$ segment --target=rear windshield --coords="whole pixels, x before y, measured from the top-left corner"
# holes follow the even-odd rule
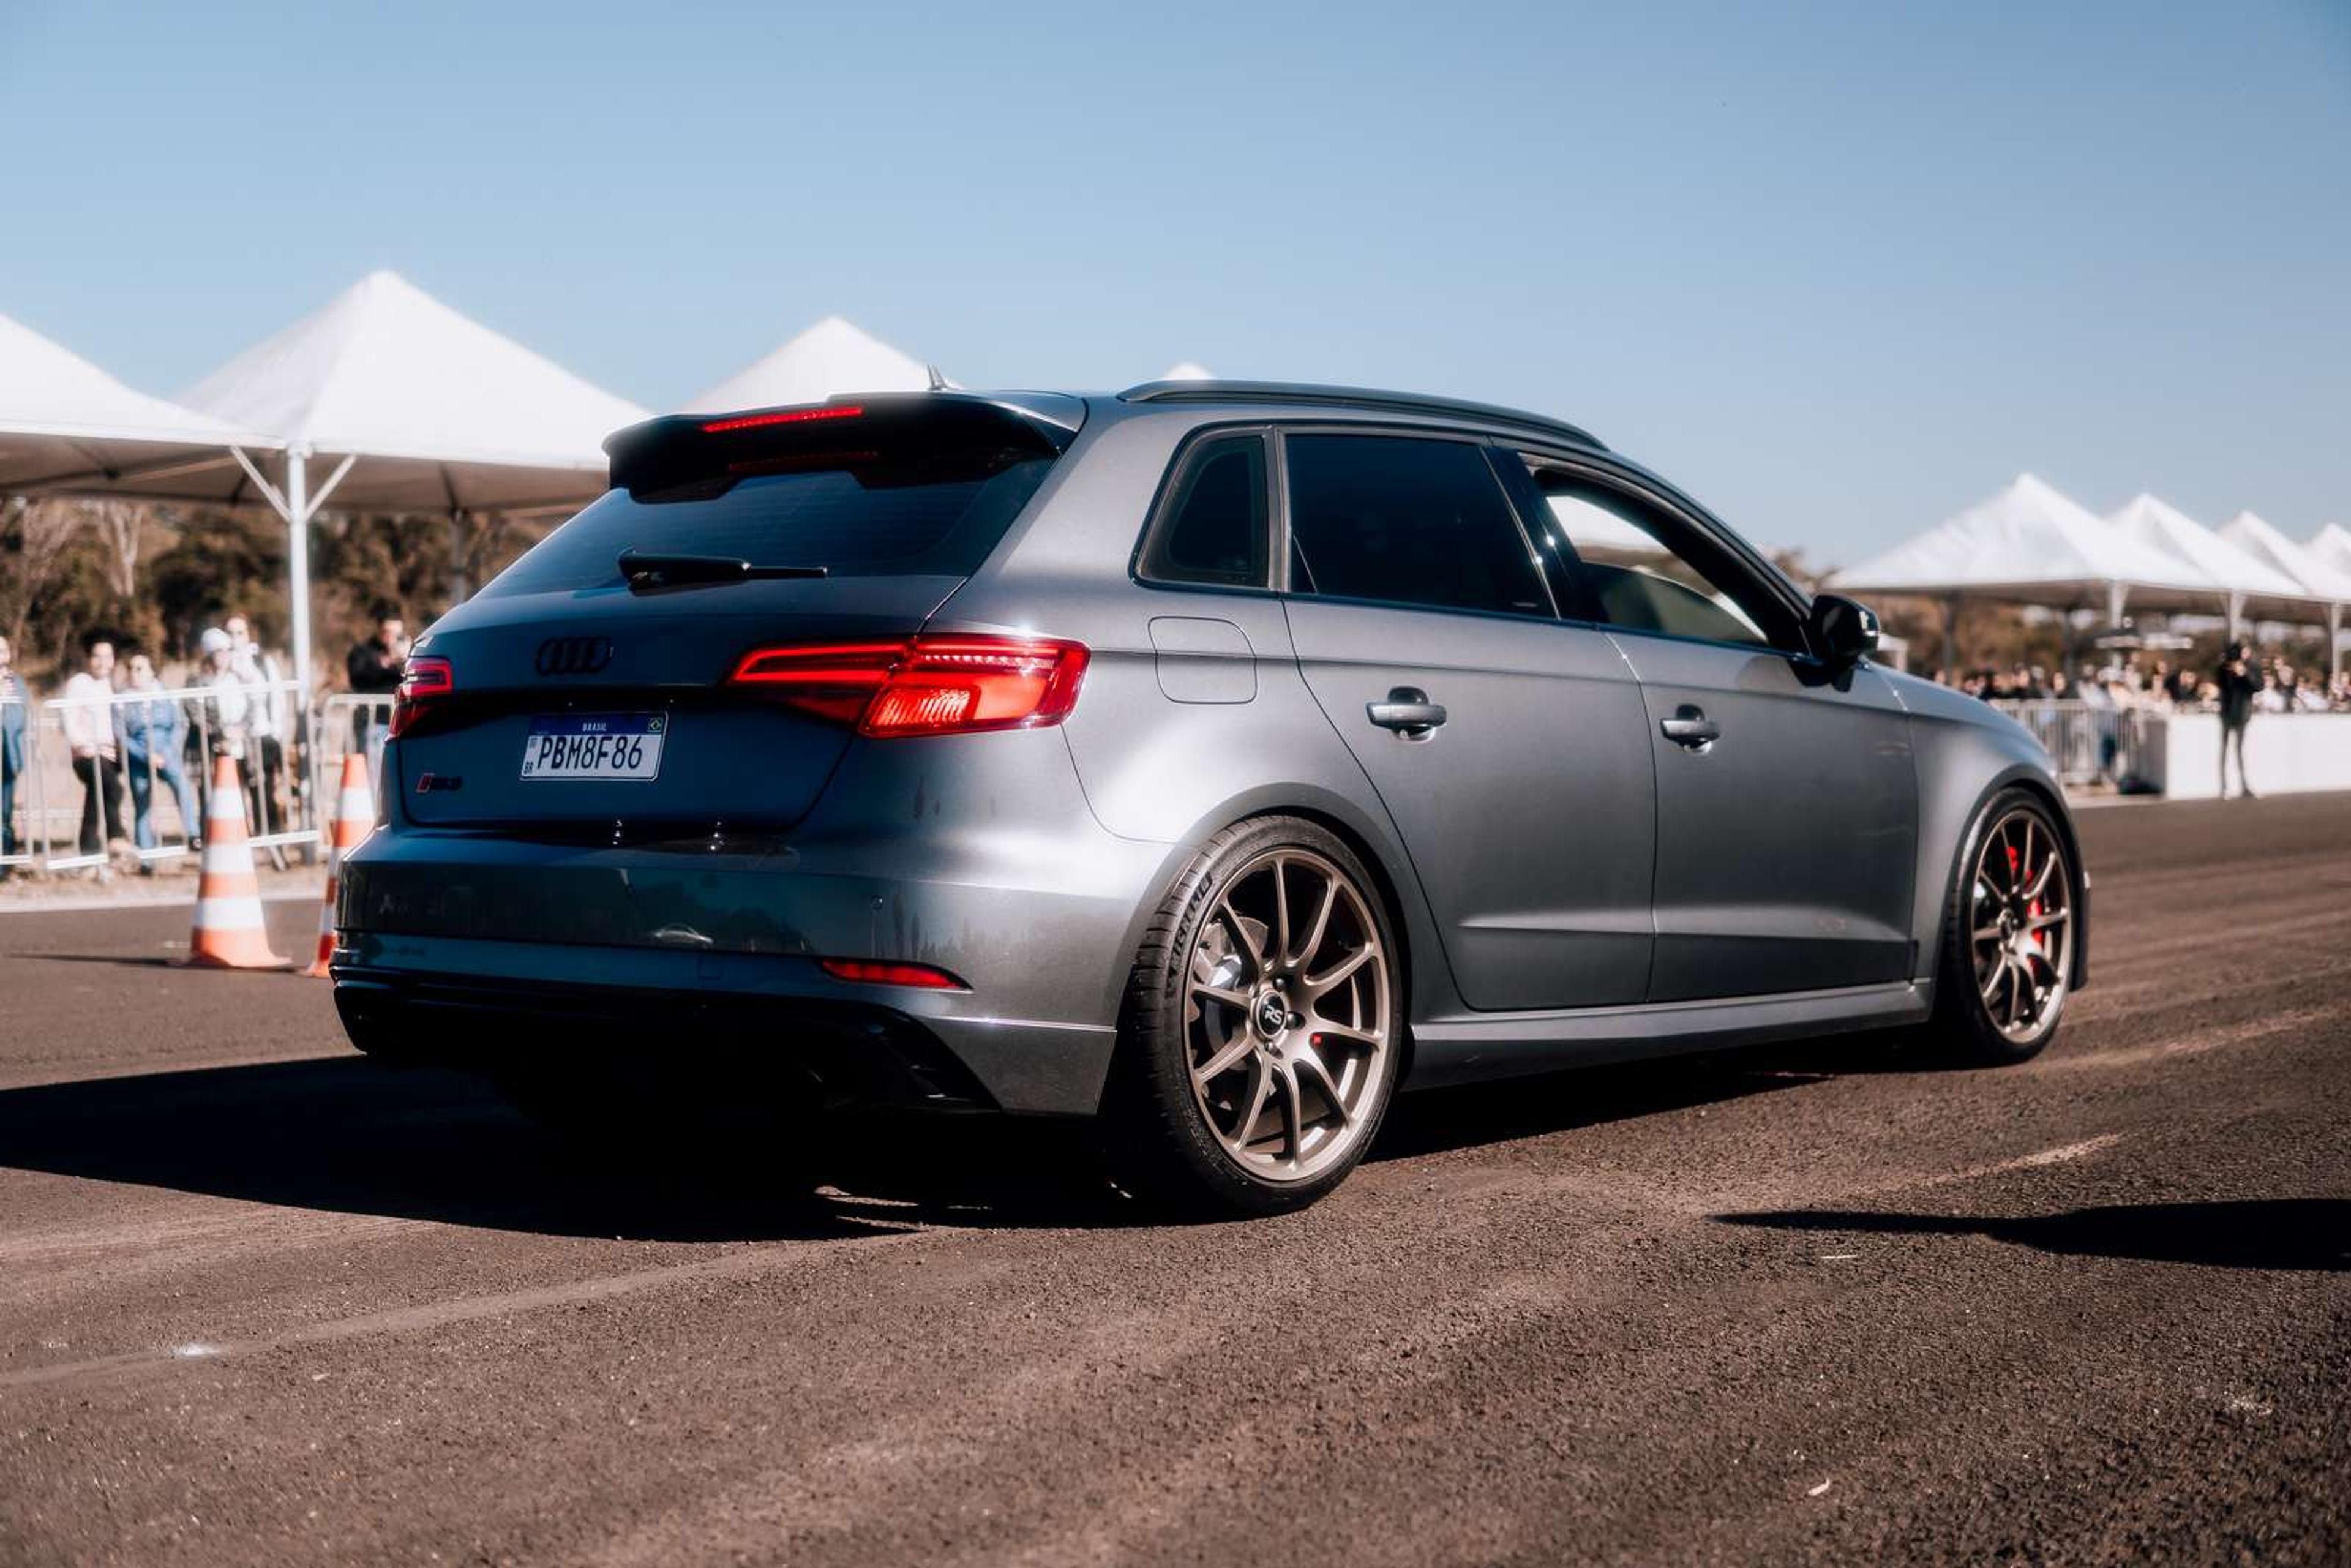
[[[832,576],[969,574],[985,559],[1041,483],[1054,459],[1036,457],[982,465],[926,464],[917,471],[898,465],[757,476],[742,479],[718,494],[676,492],[676,498],[638,498],[623,489],[608,492],[530,549],[483,591],[485,597],[618,586],[623,580],[616,561],[622,551],[726,557],[764,567],[822,567]]]

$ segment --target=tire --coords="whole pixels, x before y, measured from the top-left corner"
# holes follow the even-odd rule
[[[2041,797],[2024,789],[2008,789],[1995,795],[1979,812],[1963,844],[1943,914],[1933,1013],[1919,1032],[1926,1053],[1958,1065],[1993,1066],[2021,1063],[2039,1054],[2058,1031],[2071,988],[2079,879],[2070,846]]]
[[[1255,1217],[1303,1208],[1335,1188],[1363,1158],[1386,1113],[1404,1054],[1404,968],[1388,913],[1364,862],[1341,839],[1311,821],[1269,816],[1241,823],[1212,837],[1179,877],[1147,926],[1126,984],[1119,1042],[1098,1125],[1113,1179],[1146,1202],[1190,1218]]]

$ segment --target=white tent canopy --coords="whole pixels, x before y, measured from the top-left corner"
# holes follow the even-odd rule
[[[1216,379],[1213,372],[1198,362],[1187,360],[1178,362],[1163,372],[1157,379],[1164,382],[1210,381]]]
[[[2113,528],[2049,484],[2027,473],[1991,497],[1869,560],[1832,574],[1825,585],[1840,592],[1988,599],[2062,608],[2098,608],[2117,622],[2126,600],[2158,608],[2215,608],[2227,592],[2199,568]]]
[[[2225,592],[2231,626],[2248,613],[2278,612],[2300,615],[2311,610],[2310,596],[2301,584],[2266,562],[2243,551],[2158,497],[2143,493],[2105,519],[2117,531],[2162,551],[2200,573]]]
[[[646,415],[644,411],[589,383],[441,303],[389,270],[371,274],[319,309],[235,357],[190,390],[185,401],[200,413],[271,434],[285,449],[281,487],[240,451],[235,455],[253,490],[228,498],[263,497],[288,524],[292,640],[296,675],[307,683],[311,670],[308,525],[331,496],[343,507],[390,511],[446,511],[458,530],[469,512],[567,508],[600,494],[607,485],[601,437]],[[314,455],[334,463],[324,481],[312,490],[308,465]]]
[[[2322,564],[2345,574],[2351,574],[2351,531],[2339,523],[2331,523],[2322,527],[2303,548],[2305,554]]]
[[[682,412],[706,413],[820,402],[838,393],[925,391],[932,383],[926,366],[840,316],[827,316],[749,366],[689,401]]]
[[[231,447],[275,444],[243,433],[226,422],[130,389],[95,366],[7,317],[0,316],[0,493],[51,492],[174,495],[204,488],[224,498],[244,481]]]
[[[2241,511],[2219,530],[2219,536],[2301,583],[2312,600],[2325,601],[2331,675],[2340,671],[2345,611],[2351,602],[2351,571],[2341,571],[2300,546],[2251,510]]]
[[[601,390],[433,298],[393,272],[378,270],[322,308],[236,356],[183,395],[189,406],[242,427],[261,430],[316,455],[360,458],[340,486],[341,506],[377,510],[490,510],[577,503],[602,491],[606,468],[601,440],[614,429],[646,417],[646,410]]]
[[[2258,515],[2241,510],[2218,531],[2220,538],[2300,583],[2311,599],[2340,605],[2351,603],[2351,573],[2339,571],[2311,554]]]

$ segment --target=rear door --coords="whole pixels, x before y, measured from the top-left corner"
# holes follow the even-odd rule
[[[1649,968],[1654,808],[1641,695],[1628,665],[1604,633],[1559,622],[1549,587],[1484,445],[1469,439],[1301,428],[1283,434],[1290,634],[1309,686],[1387,806],[1433,911],[1462,998],[1476,1009],[1540,1009],[1638,1001]]]
[[[927,394],[718,417],[661,419],[614,438],[616,487],[551,534],[416,643],[412,663],[443,662],[450,690],[424,706],[392,749],[388,770],[408,822],[432,827],[675,837],[790,826],[813,806],[853,735],[850,726],[786,706],[767,687],[730,680],[747,653],[777,644],[865,649],[911,636],[994,549],[1056,460],[1070,431],[978,399]]]
[[[1917,843],[1917,779],[1907,716],[1886,680],[1865,666],[1833,675],[1809,654],[1798,605],[1698,519],[1635,476],[1538,464],[1535,476],[1585,612],[1606,626],[1638,675],[1656,782],[1656,949],[1649,999],[1669,1001],[1813,990],[1901,980],[1914,973],[1910,925]]]

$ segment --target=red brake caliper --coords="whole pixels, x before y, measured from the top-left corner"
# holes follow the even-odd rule
[[[2013,886],[2021,881],[2022,869],[2018,850],[2012,844],[2005,847]],[[2046,955],[2047,950],[2043,939],[2044,932],[2036,930],[2028,934],[2028,939],[2035,948]],[[2043,912],[2042,899],[2037,896],[2028,902],[2028,916],[2037,918]]]

